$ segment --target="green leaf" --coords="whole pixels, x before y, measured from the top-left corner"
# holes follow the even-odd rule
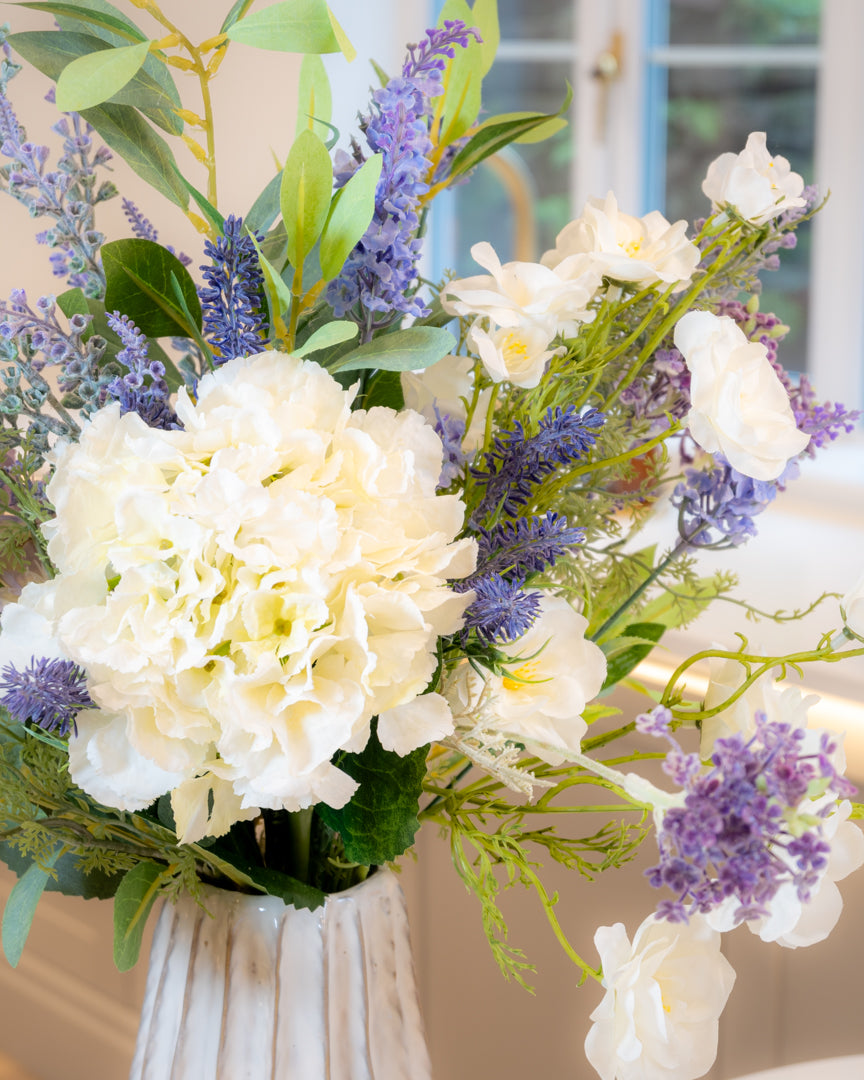
[[[471,37],[466,48],[456,48],[453,58],[449,60],[443,76],[445,88],[444,92],[440,142],[446,146],[462,137],[475,122],[480,111],[483,69],[482,46]],[[447,0],[439,18],[439,26],[444,26],[444,20],[458,19],[472,27],[472,13],[465,0]]]
[[[328,14],[331,26],[341,51],[349,63],[356,59],[357,52],[344,30],[338,21],[332,10],[328,7]]]
[[[294,349],[294,355],[303,357],[320,350],[348,341],[357,336],[359,327],[354,323],[346,321],[332,321],[324,325],[317,330],[300,346]]]
[[[101,37],[70,31],[31,31],[9,35],[8,39],[13,48],[32,66],[56,82],[64,71],[74,60],[100,51],[107,52],[113,47]],[[171,134],[180,134],[185,126],[175,110],[179,105],[179,99],[169,75],[167,87],[147,71],[153,58],[148,55],[143,66],[123,88],[113,95],[111,104],[134,106],[155,124]]]
[[[326,902],[326,895],[322,890],[294,878],[282,872],[255,866],[246,866],[245,873],[270,895],[278,897],[286,903],[300,909],[316,910]]]
[[[244,8],[251,6],[252,0],[236,0],[221,25],[219,33],[226,33],[229,28],[237,22],[243,12]]]
[[[106,279],[105,308],[110,311],[118,310],[129,317],[148,338],[177,335],[190,336],[201,327],[201,310],[194,281],[177,257],[158,244],[148,240],[135,238],[115,241],[103,245],[101,250]],[[171,274],[176,276],[195,324],[190,328],[186,317],[174,294],[171,284]]]
[[[45,887],[45,891],[80,897],[84,899],[108,899],[114,896],[123,874],[109,874],[102,871],[84,872],[77,867],[81,857],[70,852],[59,857],[54,863],[55,876],[50,877]],[[7,844],[0,844],[0,859],[21,878],[33,862],[31,858],[22,854],[17,848]]]
[[[264,278],[265,291],[270,309],[271,322],[277,334],[287,330],[282,319],[282,313],[290,309],[292,301],[291,291],[274,265],[266,258],[254,236],[249,234],[258,255],[259,262]]]
[[[224,235],[224,228],[225,220],[223,216],[209,201],[202,193],[198,190],[178,171],[178,178],[192,197],[208,222],[220,235]]]
[[[403,757],[382,748],[378,739],[373,720],[373,729],[366,747],[358,754],[345,754],[335,759],[335,764],[359,783],[359,788],[348,804],[339,811],[320,803],[315,809],[325,823],[341,834],[347,859],[362,865],[380,865],[397,857],[410,847],[419,826],[417,812],[426,766],[427,747],[422,747]]]
[[[8,961],[12,967],[16,967],[19,961],[30,930],[37,905],[51,876],[51,869],[59,854],[59,850],[48,859],[45,869],[34,861],[16,883],[10,893],[5,906],[2,922],[2,943],[4,952]]]
[[[65,68],[57,82],[56,93],[56,103],[61,112],[79,112],[108,100],[128,84],[142,66],[149,52],[149,42],[123,47],[96,51],[73,61]]]
[[[280,194],[280,205],[287,236],[288,259],[295,269],[300,267],[318,239],[325,224],[330,206],[333,177],[332,163],[323,142],[312,130],[301,131],[291,148],[283,170]]]
[[[640,622],[631,624],[624,629],[621,637],[643,639],[643,643],[630,645],[609,658],[607,669],[607,676],[601,689],[605,690],[615,685],[635,668],[644,659],[648,656],[667,628],[662,623],[652,622]]]
[[[668,629],[674,629],[695,619],[720,593],[716,579],[712,577],[704,577],[691,584],[685,582],[675,583],[675,596],[668,592],[664,592],[644,606],[641,614],[643,619],[661,623]]]
[[[110,30],[126,39],[135,42],[144,42],[148,40],[145,34],[141,31],[117,9],[107,3],[101,3],[98,8],[94,6],[81,4],[71,0],[64,2],[53,2],[53,0],[28,0],[15,4],[24,8],[43,11],[59,16],[66,16],[81,22]]]
[[[229,39],[257,48],[273,51],[301,53],[330,53],[343,51],[332,25],[329,12],[325,0],[283,0],[236,22],[226,30]]]
[[[567,126],[567,121],[559,117],[548,120],[534,127],[525,134],[513,139],[515,143],[521,144],[538,143],[550,137]],[[542,115],[535,112],[522,111],[497,115],[487,121],[480,127],[481,132],[487,125],[512,121],[533,120]]]
[[[568,85],[567,93],[560,109],[554,114],[538,114],[514,120],[502,120],[498,117],[491,118],[483,123],[476,133],[472,136],[455,157],[451,166],[450,175],[454,178],[471,170],[478,164],[507,145],[551,120],[557,119],[568,109],[572,99],[572,88]]]
[[[82,111],[81,115],[100,135],[108,145],[125,159],[132,169],[159,192],[185,210],[189,201],[188,193],[178,178],[178,169],[173,154],[167,144],[132,108],[108,103],[103,104]]]
[[[391,408],[397,411],[404,409],[405,404],[400,375],[398,372],[388,371],[380,371],[370,378],[361,406],[367,410],[379,406]]]
[[[157,896],[159,883],[165,870],[164,866],[150,860],[143,860],[125,874],[114,897],[114,962],[120,972],[130,970],[137,962],[147,918]]]
[[[342,356],[328,366],[331,373],[352,371],[370,368],[391,371],[421,370],[437,362],[452,351],[456,343],[455,339],[449,331],[432,327],[412,327],[382,335]]]
[[[281,171],[269,181],[244,218],[244,223],[251,233],[266,233],[279,215],[282,174]]]
[[[298,91],[298,109],[295,135],[308,128],[325,140],[328,132],[327,126],[332,118],[332,95],[330,83],[325,66],[319,55],[311,54],[304,56],[301,64]]]
[[[481,64],[479,69],[481,76],[485,76],[492,67],[500,42],[500,30],[498,12],[498,0],[475,0],[471,13],[471,20],[469,24],[478,30],[482,39],[480,47]]]
[[[81,288],[73,288],[68,290],[56,297],[57,304],[67,319],[76,314],[85,315],[90,315],[90,310],[86,298]]]
[[[325,281],[331,280],[338,275],[351,251],[367,230],[375,212],[375,194],[383,163],[383,155],[375,154],[364,163],[334,197],[321,235],[320,256],[322,275]]]

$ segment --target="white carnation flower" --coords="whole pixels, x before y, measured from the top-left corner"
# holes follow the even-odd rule
[[[173,790],[179,832],[188,842],[264,808],[296,810],[320,801],[344,806],[357,785],[330,762],[337,750],[360,750],[368,740],[372,716],[406,705],[423,692],[436,668],[437,637],[457,631],[473,593],[457,594],[445,583],[473,572],[476,556],[474,541],[456,541],[465,511],[457,496],[435,494],[442,456],[440,439],[418,413],[381,408],[351,413],[351,395],[317,364],[281,354],[265,353],[230,361],[201,380],[195,404],[181,389],[177,410],[185,430],[160,431],[112,405],[96,414],[77,442],[58,445],[48,494],[58,514],[46,529],[57,578],[36,588],[64,654],[86,668],[99,722],[85,719],[70,751],[72,778],[109,806],[127,806],[129,779],[137,772],[138,802]],[[434,738],[442,718],[418,715],[389,741],[403,754]]]
[[[721,452],[736,471],[758,480],[770,480],[779,478],[790,459],[801,453],[809,443],[809,436],[797,428],[787,393],[767,358],[766,346],[749,341],[733,319],[703,311],[691,311],[677,322],[674,333],[674,345],[683,355],[691,376],[691,408],[686,422],[696,443],[709,453]]]
[[[641,924],[631,944],[622,923],[597,929],[594,941],[601,959],[606,996],[590,1016],[594,1023],[585,1042],[586,1055],[603,1080],[694,1080],[709,1070],[717,1054],[718,1020],[734,983],[735,973],[720,951],[720,934],[712,930],[702,916],[692,915],[688,924],[670,923],[651,915]]]
[[[741,217],[757,225],[763,224],[787,210],[805,206],[805,200],[800,197],[804,187],[803,177],[791,170],[788,160],[781,156],[771,156],[767,149],[765,132],[753,132],[749,136],[744,150],[738,154],[730,152],[723,153],[710,164],[701,188],[715,209],[730,207]]]
[[[620,211],[613,193],[609,192],[605,200],[593,198],[587,202],[579,218],[569,223],[557,236],[555,248],[546,252],[540,261],[543,265],[555,269],[563,277],[584,273],[588,265],[598,274],[616,281],[644,287],[657,283],[675,285],[675,291],[684,288],[690,281],[700,259],[699,249],[686,237],[687,221],[681,220],[673,224],[657,211],[652,211],[640,219]]]

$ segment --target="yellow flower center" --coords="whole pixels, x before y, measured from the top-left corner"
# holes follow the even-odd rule
[[[507,360],[523,360],[527,357],[528,349],[523,339],[519,337],[516,331],[512,331],[504,336],[502,340],[502,353]]]
[[[528,683],[535,681],[540,667],[540,657],[527,661],[516,668],[512,670],[512,677],[504,677],[503,681],[503,685],[505,689],[514,691],[525,688]]]

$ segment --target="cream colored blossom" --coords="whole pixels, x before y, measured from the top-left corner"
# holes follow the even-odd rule
[[[371,717],[404,706],[423,692],[435,670],[437,637],[457,631],[472,593],[457,594],[445,584],[474,570],[475,542],[455,541],[465,513],[457,496],[434,494],[442,457],[440,440],[422,417],[410,410],[349,411],[352,396],[315,363],[275,353],[230,361],[201,380],[196,404],[182,390],[176,408],[185,430],[156,430],[113,405],[96,414],[77,442],[58,446],[49,493],[58,515],[46,528],[57,578],[38,587],[64,653],[87,669],[91,696],[102,711],[98,722],[85,722],[72,756],[72,777],[108,805],[119,806],[137,754],[166,777],[147,788],[154,796],[173,789],[178,829],[188,842],[262,808],[297,810],[318,801],[343,806],[357,785],[330,762],[337,750],[360,750],[368,740]],[[415,716],[409,731],[392,738],[403,754],[433,736]],[[209,822],[205,809],[211,790],[215,804]]]
[[[421,371],[408,371],[400,373],[400,381],[406,407],[420,413],[434,426],[439,416],[447,416],[464,422],[474,393],[474,362],[470,357],[450,355]],[[463,449],[468,453],[482,445],[485,430],[486,416],[491,396],[491,387],[480,392],[470,426],[462,440]]]
[[[862,575],[853,587],[844,597],[841,602],[841,608],[844,615],[844,620],[849,629],[860,637],[864,637],[864,575]]]
[[[594,941],[601,959],[606,996],[590,1016],[594,1023],[585,1042],[586,1056],[603,1080],[694,1080],[709,1070],[717,1054],[718,1022],[736,975],[720,951],[720,934],[711,929],[702,915],[693,915],[687,924],[665,922],[651,915],[639,926],[631,946],[623,924],[598,928]]]
[[[779,478],[790,459],[801,453],[809,443],[809,436],[797,428],[787,393],[767,358],[766,346],[749,341],[733,319],[703,311],[691,311],[679,320],[674,330],[674,344],[683,355],[691,376],[691,408],[686,421],[693,438],[707,453],[721,452],[736,471],[760,481]]]
[[[806,201],[801,197],[804,186],[803,178],[791,170],[788,160],[780,155],[773,156],[768,152],[765,132],[753,132],[748,137],[745,149],[738,154],[728,152],[722,154],[710,164],[701,188],[715,209],[731,208],[741,217],[757,225],[763,224],[787,210],[803,207]]]
[[[560,350],[548,349],[550,342],[545,329],[531,324],[524,324],[518,327],[506,327],[487,333],[476,323],[468,332],[468,343],[477,353],[489,377],[496,383],[507,381],[520,388],[531,389],[539,384],[548,362]]]
[[[700,259],[699,249],[686,237],[687,221],[681,220],[672,224],[656,210],[640,218],[620,212],[614,193],[609,192],[605,200],[589,199],[579,218],[569,223],[557,236],[555,248],[546,252],[540,261],[543,265],[554,269],[563,277],[584,274],[589,266],[596,273],[616,281],[643,287],[655,284],[675,285],[676,291],[689,283]]]

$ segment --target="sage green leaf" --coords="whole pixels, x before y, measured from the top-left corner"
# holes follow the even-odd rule
[[[362,407],[368,410],[381,405],[400,412],[406,406],[399,372],[387,371],[382,370],[373,375],[369,380],[365,394],[362,401]]]
[[[265,291],[270,309],[271,323],[276,331],[285,329],[282,319],[282,313],[288,310],[292,303],[292,296],[291,291],[274,265],[267,259],[255,237],[250,234],[250,238],[256,250],[263,275]]]
[[[282,173],[280,172],[271,179],[257,198],[244,218],[244,223],[251,233],[266,233],[272,226],[279,214]]]
[[[160,245],[149,240],[134,238],[105,243],[101,250],[106,279],[105,308],[109,311],[117,310],[128,316],[146,336],[155,337],[179,335],[190,336],[201,327],[201,310],[194,281],[177,257]],[[172,274],[176,276],[194,323],[191,327],[175,296],[171,283]]]
[[[114,901],[114,962],[120,972],[129,970],[137,963],[147,918],[158,893],[158,889],[165,867],[150,860],[143,860],[125,874],[115,894]]]
[[[267,894],[277,897],[298,909],[315,910],[325,904],[326,894],[316,887],[296,879],[282,872],[255,866],[248,866],[245,871],[255,884],[265,890]]]
[[[357,52],[344,30],[336,18],[332,11],[328,6],[328,14],[331,27],[339,45],[341,51],[349,63],[356,59]]]
[[[57,304],[67,319],[76,314],[85,315],[89,315],[90,312],[86,297],[82,289],[77,287],[68,290],[56,297]]]
[[[70,852],[59,857],[53,864],[54,876],[50,877],[45,886],[45,891],[80,897],[84,899],[110,899],[114,895],[123,874],[110,874],[96,870],[85,873],[78,868],[79,856]],[[21,877],[32,864],[32,859],[21,854],[17,848],[5,843],[0,845],[0,860]]]
[[[236,0],[221,25],[219,33],[226,33],[228,29],[242,17],[245,9],[251,6],[253,0]]]
[[[307,129],[300,132],[291,148],[283,170],[280,194],[280,206],[287,235],[288,260],[295,269],[300,267],[320,236],[330,209],[333,175],[331,159],[321,139],[312,131]]]
[[[148,37],[117,9],[108,3],[103,2],[96,4],[81,4],[73,0],[62,2],[51,0],[20,0],[16,5],[24,8],[43,11],[58,16],[65,16],[87,25],[91,24],[100,28],[110,30],[125,39],[135,42],[146,42]]]
[[[325,0],[285,0],[246,16],[229,27],[226,32],[230,39],[253,47],[273,51],[304,53],[329,53],[341,51],[341,46],[332,25],[329,12]]]
[[[224,228],[225,220],[222,214],[210,203],[208,199],[185,178],[182,173],[178,172],[179,179],[196,203],[208,222],[220,235],[224,235]]]
[[[304,56],[301,64],[298,91],[298,108],[295,135],[308,128],[316,133],[323,140],[327,140],[328,126],[332,116],[332,94],[328,74],[319,54],[309,54]]]
[[[479,32],[482,39],[480,50],[481,63],[479,68],[481,76],[485,76],[492,67],[500,42],[500,29],[498,13],[498,0],[474,0],[469,26],[475,27]]]
[[[494,117],[484,122],[454,158],[450,172],[452,179],[475,168],[479,163],[506,146],[551,120],[557,119],[568,109],[572,99],[572,88],[568,85],[567,93],[560,109],[555,114],[539,114],[515,120],[502,120],[498,117]]]
[[[352,339],[357,336],[359,328],[356,324],[348,321],[332,321],[324,325],[317,330],[300,346],[292,350],[295,356],[304,357],[315,352]]]
[[[375,195],[383,164],[383,155],[375,154],[364,163],[334,197],[322,232],[319,255],[322,275],[326,282],[338,276],[348,256],[369,226],[375,211]]]
[[[366,747],[359,754],[344,754],[334,759],[334,764],[358,782],[360,786],[348,804],[339,811],[320,803],[315,810],[328,826],[341,834],[347,859],[362,865],[380,865],[397,857],[409,848],[419,827],[418,806],[425,774],[427,747],[422,747],[402,757],[381,747],[373,722],[373,729]]]
[[[70,31],[30,31],[7,36],[10,44],[30,65],[57,82],[65,68],[77,58],[113,48],[102,37]],[[167,89],[148,73],[146,60],[144,65],[123,88],[113,95],[111,103],[121,105],[131,105],[148,117],[153,123],[172,134],[180,134],[185,126],[175,110],[180,104],[172,82]]]
[[[56,93],[56,105],[63,112],[79,112],[108,100],[128,84],[142,66],[150,48],[148,41],[128,46],[97,51],[72,61],[62,72],[57,82]]]
[[[435,363],[451,352],[457,343],[450,332],[439,328],[422,326],[409,328],[382,335],[342,356],[327,367],[332,373],[353,371],[369,368],[391,371],[421,370]]]
[[[531,129],[526,133],[514,139],[514,143],[523,144],[536,143],[546,140],[567,126],[567,121],[561,117],[549,119]],[[523,111],[497,115],[481,125],[480,130],[492,123],[502,123],[510,121],[528,120],[535,119],[543,115],[535,112]]]
[[[133,170],[159,192],[185,210],[189,201],[188,192],[178,178],[178,166],[168,145],[132,108],[108,103],[104,103],[81,112],[83,119],[90,124],[113,150],[123,157]]]
[[[20,960],[30,930],[37,905],[51,876],[51,870],[60,850],[48,859],[45,869],[34,861],[18,880],[11,891],[4,909],[2,923],[2,946],[8,962],[14,969]]]
[[[466,48],[457,47],[453,58],[448,60],[443,76],[444,90],[440,143],[446,146],[462,137],[475,122],[480,110],[483,71],[481,45],[471,37]],[[472,13],[465,0],[447,0],[439,18],[439,26],[443,26],[445,20],[459,19],[472,27]]]
[[[641,643],[632,644],[610,656],[608,660],[606,677],[602,689],[606,691],[628,675],[636,666],[652,652],[655,643],[659,641],[667,628],[661,623],[653,622],[641,622],[627,625],[621,637],[642,639]],[[616,639],[607,644],[613,644]]]

